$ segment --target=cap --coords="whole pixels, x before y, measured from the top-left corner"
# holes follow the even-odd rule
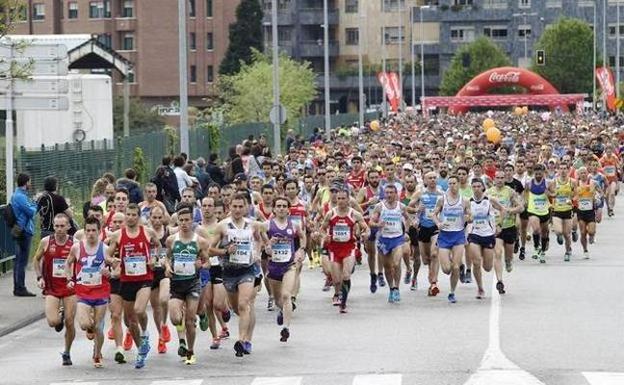
[[[403,165],[403,170],[407,170],[412,171],[414,170],[413,165],[411,163],[407,163]]]
[[[237,173],[234,178],[234,182],[243,181],[247,181],[247,177],[246,174],[242,173]]]

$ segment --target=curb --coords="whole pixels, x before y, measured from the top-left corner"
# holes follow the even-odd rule
[[[15,323],[4,328],[0,329],[0,337],[7,335],[25,327],[31,324],[44,318],[46,313],[42,312],[34,314]]]

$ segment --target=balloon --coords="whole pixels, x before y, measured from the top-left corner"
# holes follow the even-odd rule
[[[521,107],[515,107],[514,110],[514,114],[517,116],[522,115],[523,111]]]
[[[380,124],[378,120],[373,120],[370,124],[370,126],[371,130],[376,131],[374,132],[379,131],[380,127]]]
[[[494,127],[490,127],[486,132],[486,136],[488,141],[494,143],[499,143],[502,139],[500,130],[498,128]]]
[[[523,114],[525,114],[526,115],[529,111],[528,106],[523,106],[522,109]]]
[[[490,119],[494,114],[494,112],[492,110],[488,110],[486,113],[486,114]]]
[[[483,127],[486,131],[490,128],[495,126],[495,123],[493,119],[489,118],[488,118],[483,121]]]
[[[543,122],[547,122],[550,118],[550,112],[543,112],[540,116],[543,121]]]

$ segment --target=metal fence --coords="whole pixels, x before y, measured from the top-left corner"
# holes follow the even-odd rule
[[[12,269],[13,263],[15,256],[15,248],[13,240],[10,233],[10,230],[6,224],[3,214],[6,206],[4,205],[0,205],[0,275],[3,274]]]

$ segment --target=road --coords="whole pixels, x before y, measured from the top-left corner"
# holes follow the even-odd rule
[[[177,343],[170,343],[170,352],[159,356],[153,347],[145,369],[135,370],[131,364],[117,365],[112,361],[113,347],[109,340],[104,344],[105,368],[94,370],[90,361],[92,345],[80,332],[72,351],[73,367],[60,367],[61,337],[41,321],[0,339],[0,367],[5,368],[0,384],[163,385],[294,385],[298,384],[375,385],[422,384],[433,385],[624,385],[624,335],[622,331],[624,305],[621,299],[624,264],[619,236],[624,222],[624,205],[618,203],[615,219],[606,218],[599,227],[597,242],[591,249],[592,260],[582,260],[580,244],[574,244],[574,256],[571,262],[563,263],[563,248],[552,241],[547,264],[542,265],[531,259],[515,262],[515,270],[506,278],[507,294],[501,297],[492,293],[488,283],[486,300],[475,300],[475,284],[461,285],[457,292],[459,302],[453,305],[447,304],[448,278],[440,276],[442,295],[429,299],[422,287],[414,293],[402,286],[402,303],[393,305],[386,303],[387,289],[371,295],[368,291],[368,274],[365,266],[359,266],[354,276],[349,313],[341,316],[330,304],[329,296],[321,291],[322,278],[318,270],[304,271],[299,305],[291,330],[291,338],[287,344],[279,342],[279,328],[275,323],[275,313],[265,311],[266,293],[260,294],[256,306],[258,314],[253,353],[240,359],[234,356],[232,339],[226,340],[218,351],[209,351],[210,333],[201,332],[196,350],[198,365],[185,367],[175,354]],[[421,271],[418,281],[425,283],[425,271]],[[486,274],[487,283],[491,282],[491,274]],[[236,329],[236,317],[230,327]]]

